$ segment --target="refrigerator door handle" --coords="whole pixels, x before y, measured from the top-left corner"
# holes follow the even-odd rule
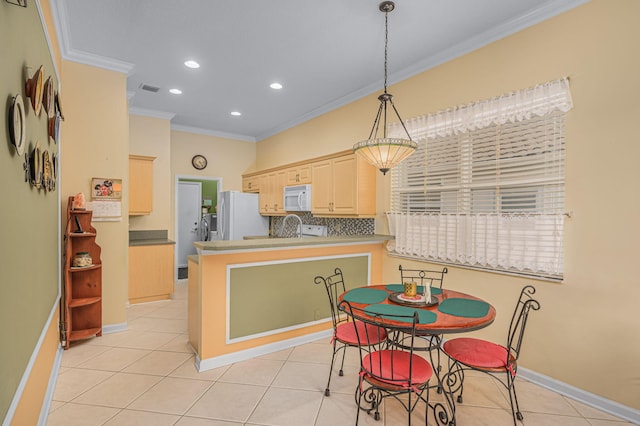
[[[221,197],[220,202],[220,208],[218,212],[218,231],[220,235],[220,239],[223,240],[225,239],[224,220],[224,211],[225,213],[224,206],[224,197]]]

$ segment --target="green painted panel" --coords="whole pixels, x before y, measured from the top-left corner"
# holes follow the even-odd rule
[[[314,277],[318,275],[327,276],[333,274],[336,267],[341,268],[347,289],[363,286],[367,284],[369,256],[363,256],[312,260],[284,263],[233,268],[230,272],[230,338],[233,339],[331,317],[328,298],[324,285],[315,285]]]
[[[0,337],[2,348],[0,368],[0,419],[5,419],[10,405],[41,335],[45,329],[49,315],[55,307],[59,289],[60,270],[58,233],[61,226],[58,217],[58,190],[48,192],[25,183],[24,155],[19,156],[10,140],[7,120],[9,107],[13,96],[20,94],[24,100],[26,131],[25,153],[32,152],[38,142],[43,155],[47,151],[50,157],[58,152],[58,144],[49,140],[47,132],[47,115],[43,108],[37,116],[25,92],[25,74],[33,75],[39,67],[43,66],[44,82],[50,75],[57,91],[58,84],[53,63],[35,1],[29,1],[27,9],[2,1],[0,5],[0,58],[0,91],[3,105],[0,123],[0,178],[4,200],[0,209],[0,238],[3,248],[0,264],[2,275],[0,287]]]

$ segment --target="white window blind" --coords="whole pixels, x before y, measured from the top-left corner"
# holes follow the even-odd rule
[[[564,177],[564,115],[572,106],[567,78],[499,97],[454,108],[407,121],[407,128],[418,145],[416,152],[392,171],[391,211],[387,213],[390,231],[397,238],[388,245],[390,252],[402,256],[487,269],[558,279],[562,277],[563,267]],[[396,125],[390,128],[391,133],[398,131]]]

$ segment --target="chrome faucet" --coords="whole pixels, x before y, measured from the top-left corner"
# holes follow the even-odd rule
[[[289,214],[283,218],[282,224],[279,231],[279,236],[282,237],[284,236],[284,232],[286,223],[288,218],[294,218],[298,220],[299,224],[299,226],[297,232],[297,237],[300,238],[302,237],[302,227],[303,225],[302,220],[298,215],[294,214]]]

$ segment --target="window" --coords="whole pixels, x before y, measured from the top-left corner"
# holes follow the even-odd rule
[[[564,172],[565,141],[564,130],[565,113],[572,107],[567,78],[497,98],[451,109],[407,122],[410,133],[419,146],[415,153],[392,171],[391,211],[387,213],[391,233],[397,237],[389,246],[391,254],[426,260],[561,280],[563,269]]]

